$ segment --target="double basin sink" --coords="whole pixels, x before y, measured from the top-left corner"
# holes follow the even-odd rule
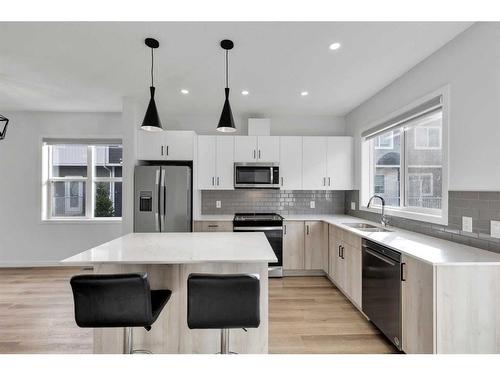
[[[352,223],[341,223],[344,225],[361,231],[368,232],[391,232],[390,230],[370,224],[364,223],[354,222]]]

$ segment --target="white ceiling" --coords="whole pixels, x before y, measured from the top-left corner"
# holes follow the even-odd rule
[[[224,54],[218,43],[222,39],[229,38],[235,41],[235,47],[230,53],[230,86],[233,112],[238,115],[302,114],[329,115],[344,115],[469,27],[471,23],[457,22],[368,22],[262,23],[185,22],[143,23],[106,22],[102,23],[3,23],[0,28],[0,110],[87,111],[121,111],[122,96],[134,96],[146,102],[148,98],[150,51],[143,43],[145,37],[156,37],[160,42],[160,48],[155,51],[155,85],[157,89],[157,103],[162,113],[189,114],[216,114],[222,109],[224,90]],[[342,42],[342,48],[331,52],[327,46],[336,41]],[[178,93],[181,88],[189,88],[190,94],[185,96]],[[250,90],[250,96],[241,96],[241,89]],[[300,97],[300,91],[309,91],[308,97]]]

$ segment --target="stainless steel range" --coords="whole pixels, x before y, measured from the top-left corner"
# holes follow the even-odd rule
[[[269,277],[283,277],[283,265],[282,261],[283,249],[283,218],[281,215],[273,213],[236,213],[233,220],[233,232],[264,232],[278,260],[276,263],[269,263]]]

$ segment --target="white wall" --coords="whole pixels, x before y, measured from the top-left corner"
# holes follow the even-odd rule
[[[346,117],[347,132],[355,137],[355,167],[355,185],[358,190],[360,186],[360,133],[371,124],[427,94],[449,83],[450,91],[450,147],[449,190],[500,190],[500,149],[499,145],[500,135],[500,23],[480,23],[474,25],[421,63],[352,111]]]
[[[343,117],[327,116],[285,115],[276,115],[267,117],[271,119],[271,135],[345,135],[345,121]],[[169,130],[193,130],[200,135],[204,135],[217,134],[216,128],[219,120],[219,115],[167,115],[162,117],[163,126]],[[239,116],[235,116],[235,120],[237,128],[236,135],[248,135],[248,117]],[[265,116],[255,116],[259,118]]]
[[[41,155],[40,144],[42,136],[61,137],[122,136],[121,114],[91,113],[69,113],[15,112],[13,113],[2,113],[10,119],[9,127],[6,138],[0,142],[0,266],[8,263],[17,264],[36,264],[52,263],[119,236],[122,232],[122,223],[108,224],[79,224],[41,223]]]

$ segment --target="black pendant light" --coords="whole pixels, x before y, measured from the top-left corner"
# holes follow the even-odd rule
[[[234,47],[234,43],[230,40],[221,40],[220,46],[225,50],[226,56],[226,78],[225,99],[222,111],[217,128],[217,131],[224,132],[232,132],[236,131],[236,130],[229,100],[229,92],[230,90],[228,86],[228,51]]]
[[[9,121],[7,118],[1,115],[0,116],[0,140],[4,139],[6,135],[7,128]]]
[[[159,48],[159,43],[156,39],[150,38],[146,38],[145,43],[151,50],[151,74],[150,99],[144,119],[141,126],[141,130],[152,131],[161,131],[163,130],[161,122],[158,113],[154,98],[155,91],[154,82],[154,49]]]

